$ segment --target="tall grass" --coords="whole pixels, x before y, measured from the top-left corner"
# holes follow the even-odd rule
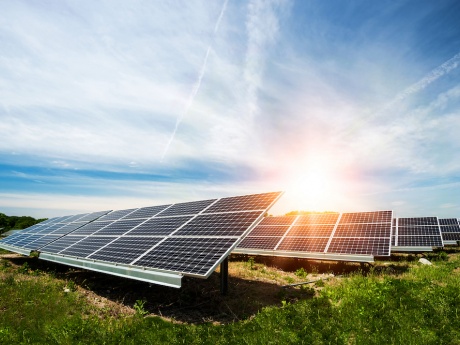
[[[134,315],[116,317],[94,313],[91,307],[76,289],[66,289],[66,282],[55,278],[51,275],[27,269],[12,268],[4,258],[0,264],[0,344],[7,344],[188,344],[420,344],[460,344],[460,257],[456,256],[447,261],[438,261],[432,266],[415,265],[406,272],[399,274],[388,271],[356,273],[345,278],[328,281],[316,297],[291,304],[285,302],[282,307],[270,307],[263,309],[250,319],[221,326],[206,324],[197,325],[172,323],[157,317],[144,317],[142,302],[137,303],[140,311]]]

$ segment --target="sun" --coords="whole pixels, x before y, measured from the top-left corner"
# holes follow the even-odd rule
[[[297,169],[290,175],[288,186],[286,190],[286,196],[296,205],[295,208],[299,210],[316,211],[327,211],[334,207],[336,199],[339,197],[340,189],[340,179],[338,175],[338,171],[325,160],[318,158],[314,159],[310,158],[302,164],[297,165]]]

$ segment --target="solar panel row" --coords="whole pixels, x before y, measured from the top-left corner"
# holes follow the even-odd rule
[[[303,252],[302,256],[305,257],[305,253],[313,253],[388,256],[390,252],[390,244],[392,211],[379,211],[375,212],[316,214],[312,214],[297,216],[267,217],[246,236],[238,246],[237,252],[249,254],[262,254],[273,255],[280,255],[285,252]],[[347,260],[351,257],[344,256],[336,258]]]
[[[245,233],[258,222],[280,196],[280,192],[242,196],[147,207],[139,209],[129,209],[95,214],[93,218],[86,214],[55,218],[36,226],[14,239],[8,239],[19,247],[34,243],[33,249],[40,251],[40,257],[49,260],[125,276],[134,276],[145,281],[146,275],[151,274],[148,279],[158,278],[158,283],[173,286],[180,286],[180,278],[183,274],[206,278],[230,252]],[[127,265],[124,269],[116,265]],[[46,227],[47,232],[42,234]],[[78,221],[85,218],[84,222]],[[47,236],[47,241],[42,240]]]
[[[394,251],[430,251],[435,247],[441,247],[444,245],[437,216],[436,217],[414,217],[410,218],[398,218],[394,219],[393,227],[392,244]]]

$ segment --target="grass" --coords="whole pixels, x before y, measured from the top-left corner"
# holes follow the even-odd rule
[[[296,282],[331,276],[320,267],[314,270],[295,268],[288,273],[256,262],[240,261],[230,262],[230,296],[219,296],[218,275],[208,281],[188,280],[182,290],[164,289],[118,278],[111,280],[106,276],[73,270],[62,266],[44,266],[35,258],[12,258],[4,255],[0,262],[0,344],[253,344],[460,344],[460,249],[431,254],[432,266],[421,265],[414,258],[407,262],[402,255],[397,261],[377,263],[374,267],[347,266],[348,273],[342,278],[335,278],[295,288],[281,288],[290,280]],[[226,304],[239,321],[217,323],[217,315],[207,322],[183,322],[186,318],[170,320],[152,315],[159,308],[153,301],[167,300],[169,304],[175,297],[176,309],[191,315],[206,311],[207,304],[199,298],[211,299],[212,308],[217,310]],[[114,285],[121,286],[122,294],[113,296],[103,292]],[[259,302],[246,306],[250,301],[244,298],[248,295]]]

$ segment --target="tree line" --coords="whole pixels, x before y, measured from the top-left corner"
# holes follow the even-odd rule
[[[8,216],[0,212],[0,234],[1,234],[10,230],[21,230],[41,222],[48,218],[37,219],[29,216]]]

